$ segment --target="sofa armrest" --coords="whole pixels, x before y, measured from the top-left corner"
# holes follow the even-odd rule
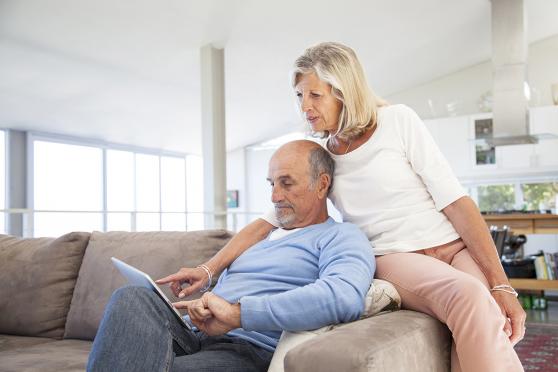
[[[450,371],[451,336],[446,326],[437,320],[429,316],[418,312],[403,310],[384,314],[343,325],[307,341],[288,352],[284,360],[285,370],[289,372],[318,371],[403,371],[407,372],[418,371]]]

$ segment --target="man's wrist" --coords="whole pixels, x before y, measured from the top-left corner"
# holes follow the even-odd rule
[[[234,329],[242,327],[241,322],[241,305],[238,301],[238,303],[232,304],[231,308],[232,310],[231,320],[232,320]]]

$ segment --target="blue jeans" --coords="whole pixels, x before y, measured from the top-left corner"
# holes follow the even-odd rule
[[[121,288],[114,292],[106,308],[88,360],[87,371],[225,371],[229,372],[240,371],[266,371],[272,358],[272,353],[237,337],[231,337],[226,335],[213,337],[186,329],[173,315],[170,310],[154,292],[146,288],[129,286]]]

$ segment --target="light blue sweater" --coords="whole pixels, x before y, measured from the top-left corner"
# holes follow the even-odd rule
[[[230,331],[228,335],[240,337],[268,350],[274,351],[282,330],[294,331],[315,329],[326,325],[357,320],[364,309],[364,298],[372,280],[375,268],[374,256],[369,242],[363,233],[354,225],[346,223],[337,223],[330,217],[326,222],[306,227],[276,240],[265,239],[251,247],[233,262],[228,269],[223,272],[213,292],[231,303],[241,302],[241,328]]]

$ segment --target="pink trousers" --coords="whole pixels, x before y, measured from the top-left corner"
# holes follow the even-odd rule
[[[446,324],[452,333],[453,341],[451,360],[451,372],[462,371],[470,372],[524,371],[520,361],[503,329],[505,320],[498,305],[489,292],[486,278],[469,253],[463,242],[459,240],[440,247],[407,253],[394,253],[376,257],[377,267],[375,277],[391,282],[401,295],[403,308],[419,311],[431,315]]]

